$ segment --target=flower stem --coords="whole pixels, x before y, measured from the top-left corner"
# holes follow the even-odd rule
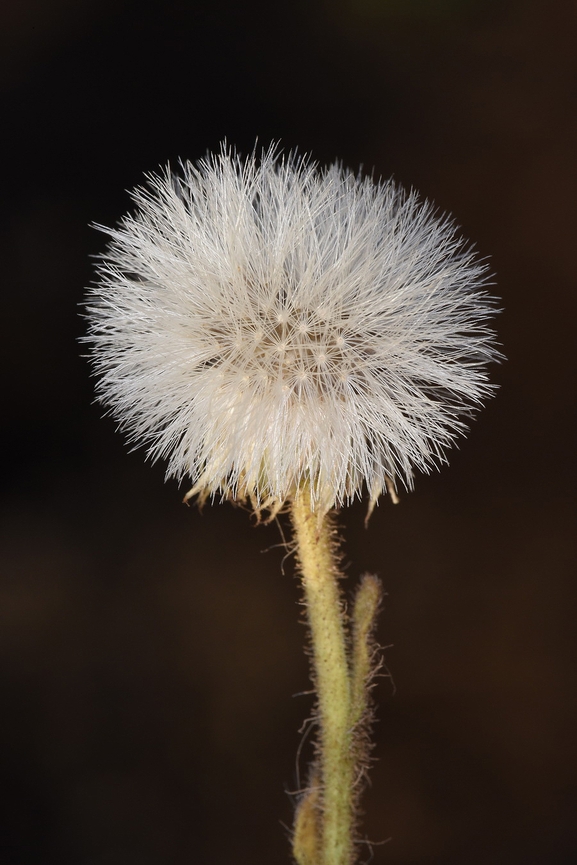
[[[353,859],[354,787],[355,764],[351,718],[351,684],[348,666],[344,613],[338,583],[339,574],[335,559],[336,546],[329,516],[321,518],[311,512],[309,497],[304,493],[294,498],[292,516],[297,544],[309,624],[311,629],[314,676],[318,699],[319,755],[315,770],[319,776],[321,791],[320,808],[316,804],[318,793],[314,786],[301,803],[296,823],[299,832],[295,832],[293,853],[300,865],[350,865]],[[312,813],[316,814],[316,827],[311,817]]]

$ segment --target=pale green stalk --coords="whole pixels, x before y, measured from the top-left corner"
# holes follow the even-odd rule
[[[334,557],[334,544],[329,517],[320,518],[311,512],[309,496],[304,493],[296,498],[293,504],[292,513],[308,618],[311,631],[315,683],[318,701],[320,783],[322,792],[321,825],[309,830],[311,836],[316,833],[316,844],[309,839],[311,852],[316,847],[319,858],[317,865],[349,865],[352,858],[353,799],[352,795],[354,764],[350,720],[351,688],[348,669],[342,606],[338,584],[338,572]],[[302,862],[310,861],[310,852]]]
[[[350,649],[348,644],[347,621],[338,584],[340,576],[336,562],[337,543],[330,516],[321,517],[311,511],[309,494],[305,489],[293,502],[292,515],[312,645],[313,675],[317,696],[317,716],[318,732],[317,755],[311,768],[307,790],[298,805],[293,835],[293,853],[298,865],[352,865],[355,860],[355,812],[368,753],[369,683],[375,671],[375,646],[371,638],[381,597],[381,585],[375,577],[366,574],[359,586],[352,609]]]

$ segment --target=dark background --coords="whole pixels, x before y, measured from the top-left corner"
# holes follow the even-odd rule
[[[558,865],[577,861],[576,694],[576,584],[573,576],[575,284],[577,109],[577,7],[561,0],[310,0],[290,3],[177,0],[4,0],[0,13],[2,349],[1,400],[5,422],[0,575],[1,810],[0,865],[263,865],[290,861],[286,827],[291,824],[298,728],[311,710],[310,696],[291,696],[309,688],[298,588],[277,527],[254,528],[248,514],[229,505],[207,507],[202,515],[179,504],[183,491],[129,449],[93,401],[93,384],[77,343],[84,326],[77,309],[103,239],[88,223],[113,224],[130,205],[125,191],[168,160],[199,158],[225,138],[244,152],[274,139],[312,154],[323,164],[338,158],[415,187],[455,217],[483,255],[490,255],[504,309],[497,325],[508,361],[491,372],[500,389],[441,473],[422,478],[397,507],[383,500],[365,532],[361,503],[341,513],[350,586],[363,569],[380,573],[388,593],[379,633],[397,689],[384,677],[378,685],[377,761],[366,797],[365,832],[374,842],[374,865]]]

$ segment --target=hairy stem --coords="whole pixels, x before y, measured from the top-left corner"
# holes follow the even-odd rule
[[[329,517],[320,518],[311,512],[309,497],[303,492],[293,503],[292,514],[312,641],[314,676],[318,700],[319,748],[318,768],[322,794],[321,808],[310,810],[318,815],[319,827],[309,827],[308,851],[301,849],[296,835],[294,852],[297,862],[309,862],[312,849],[318,851],[318,865],[350,865],[353,858],[354,754],[351,719],[351,685],[348,667],[344,614],[338,584],[339,575],[335,560],[335,545]]]
[[[379,663],[376,657],[377,649],[372,636],[376,623],[376,619],[382,597],[382,587],[380,582],[374,575],[366,574],[362,579],[354,601],[351,617],[352,632],[351,649],[351,725],[360,734],[356,739],[362,739],[362,731],[358,730],[359,725],[367,724],[370,719],[369,703],[370,683],[379,667]]]

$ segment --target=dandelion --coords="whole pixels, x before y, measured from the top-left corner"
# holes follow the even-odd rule
[[[368,684],[374,672],[372,631],[381,591],[374,577],[363,580],[348,620],[344,616],[337,580],[335,541],[329,512],[367,491],[371,508],[386,489],[395,497],[399,483],[411,489],[415,469],[427,471],[444,461],[447,449],[466,428],[466,419],[491,392],[485,366],[498,356],[489,324],[495,305],[487,290],[487,267],[459,236],[451,220],[437,215],[431,205],[394,184],[356,176],[336,164],[323,171],[305,158],[285,157],[272,149],[244,160],[224,148],[216,156],[155,175],[132,193],[136,211],[107,232],[112,239],[98,266],[98,283],[91,288],[87,308],[92,361],[98,377],[97,393],[135,445],[145,444],[152,459],[167,459],[167,475],[191,480],[190,496],[250,499],[257,513],[291,507],[313,645],[314,680],[317,691],[318,755],[296,815],[293,852],[299,865],[349,865],[353,862],[357,777],[367,760]]]
[[[373,503],[387,485],[412,485],[414,467],[426,471],[443,460],[447,447],[466,429],[463,419],[489,392],[484,366],[495,354],[487,321],[493,307],[483,288],[487,269],[458,238],[450,220],[436,217],[431,206],[393,184],[361,179],[335,165],[322,172],[304,159],[280,158],[272,151],[244,162],[225,151],[194,166],[187,162],[180,177],[164,171],[132,194],[138,210],[108,232],[113,239],[101,262],[99,284],[91,290],[90,333],[100,397],[136,444],[147,444],[151,458],[167,458],[169,476],[191,477],[194,493],[253,499],[258,505],[284,502],[307,482],[313,508],[325,512],[361,494],[365,485]]]

